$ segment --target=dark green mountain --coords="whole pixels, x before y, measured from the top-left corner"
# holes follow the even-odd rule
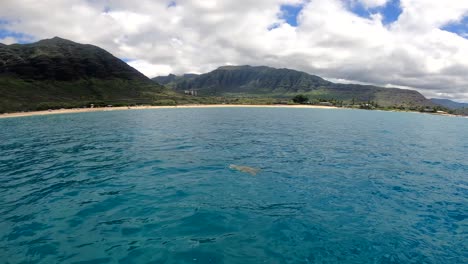
[[[440,105],[449,109],[455,110],[464,108],[468,108],[468,103],[460,103],[447,99],[441,99],[431,98],[433,99],[429,99],[436,104]]]
[[[173,74],[169,74],[168,76],[159,76],[152,79],[154,81],[162,85],[167,85],[171,83],[179,81],[180,80],[189,79],[199,76],[196,74],[185,74],[182,76],[177,76]]]
[[[169,96],[172,92],[162,86],[155,83],[145,76],[108,52],[96,46],[80,44],[56,37],[29,44],[0,45],[0,112],[22,111],[62,107],[75,107],[84,106],[90,103],[105,104],[122,104],[151,103],[155,100]]]
[[[166,85],[170,83],[175,82],[177,78],[177,76],[173,74],[169,74],[168,76],[159,76],[152,79],[154,81],[162,85]]]
[[[294,70],[288,69],[278,69],[262,66],[257,67],[247,66],[225,66],[208,73],[199,75],[189,75],[188,77],[171,75],[166,77],[157,77],[153,79],[179,92],[192,89],[197,90],[199,95],[210,96],[262,97],[289,98],[298,94],[304,94],[313,99],[341,100],[350,103],[354,102],[356,103],[372,101],[377,103],[382,106],[431,106],[435,105],[417,91],[392,88],[385,88],[367,85],[347,84],[335,84],[317,76]]]
[[[307,74],[302,72],[286,69],[278,69],[262,66],[258,67],[244,66],[223,66],[209,73],[198,75],[188,75],[180,76],[170,75],[166,77],[157,77],[152,79],[163,84],[167,84],[177,90],[198,89],[204,94],[213,95],[232,93],[263,94],[272,94],[295,93],[308,90],[322,86],[326,86],[330,83],[319,77]]]

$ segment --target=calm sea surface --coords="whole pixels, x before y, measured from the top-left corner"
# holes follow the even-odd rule
[[[0,119],[0,263],[376,263],[468,263],[468,119],[418,114],[347,110],[248,108],[218,108],[214,109],[170,109],[102,112]],[[261,168],[256,176],[230,169],[229,164]]]

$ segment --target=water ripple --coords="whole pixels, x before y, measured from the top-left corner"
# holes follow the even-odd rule
[[[468,125],[464,119],[395,113],[298,109],[185,109],[90,113],[7,119],[0,120],[0,253],[5,263],[468,263],[467,232],[468,222],[467,137],[459,131],[468,131]],[[238,164],[262,169],[256,177],[228,170],[229,164]]]

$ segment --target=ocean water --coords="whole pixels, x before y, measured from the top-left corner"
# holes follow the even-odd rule
[[[248,108],[168,109],[103,112],[0,119],[0,263],[376,263],[468,263],[468,119],[420,114],[349,110]],[[231,164],[262,169],[256,176],[230,169]]]

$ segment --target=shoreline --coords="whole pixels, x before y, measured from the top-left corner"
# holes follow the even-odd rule
[[[254,105],[220,104],[207,105],[201,104],[192,104],[190,105],[164,106],[133,106],[111,107],[80,108],[64,109],[46,110],[40,111],[20,112],[8,113],[0,114],[0,119],[5,118],[23,117],[32,116],[39,116],[50,115],[63,114],[84,113],[93,112],[116,111],[134,110],[153,109],[170,109],[193,108],[304,108],[327,109],[339,109],[339,107],[328,106],[308,105]]]
[[[116,111],[134,110],[155,109],[164,109],[209,108],[279,108],[320,109],[340,109],[359,110],[359,109],[330,106],[310,105],[253,105],[231,104],[190,104],[186,105],[166,106],[133,106],[111,107],[80,108],[45,110],[41,111],[19,112],[0,114],[0,119],[8,118],[51,115],[81,113],[95,112]],[[398,111],[392,110],[388,111],[382,110],[376,110],[374,111],[395,112],[400,112],[426,114],[441,116],[457,117],[468,118],[468,116],[447,114],[424,113],[412,111]]]

